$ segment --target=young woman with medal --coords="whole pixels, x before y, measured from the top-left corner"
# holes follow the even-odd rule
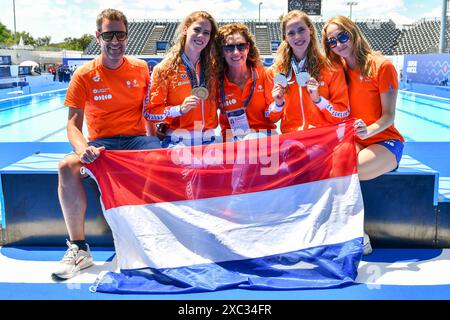
[[[398,88],[398,81],[396,69],[390,61],[371,49],[369,44],[355,23],[346,17],[336,16],[327,21],[322,31],[322,42],[326,56],[330,62],[341,65],[345,70],[348,81],[351,111],[350,116],[357,119],[354,124],[356,132],[356,150],[358,158],[358,174],[360,180],[369,180],[396,169],[402,156],[404,138],[394,126],[396,104]],[[368,254],[372,251],[369,236],[364,233],[364,254]]]
[[[170,147],[176,145],[208,144],[214,142],[214,130],[218,124],[217,110],[215,102],[216,74],[215,50],[214,41],[217,31],[217,25],[213,17],[205,11],[196,11],[187,16],[178,28],[176,42],[161,63],[155,66],[152,76],[152,82],[149,95],[149,102],[144,114],[147,119],[157,123],[162,123],[166,124],[157,126],[165,127],[166,131],[161,140],[162,147]],[[201,137],[201,141],[195,141],[196,137]]]
[[[273,84],[272,96],[274,101],[270,106],[266,115],[273,123],[281,119],[280,130],[284,133],[306,129],[343,121],[350,115],[347,89],[345,77],[342,67],[329,64],[319,50],[319,44],[315,28],[309,16],[300,10],[293,10],[283,17],[281,24],[282,36],[282,41],[277,52],[274,64],[267,72]]]
[[[266,89],[267,85],[265,69],[261,61],[260,55],[253,36],[248,28],[243,23],[231,23],[221,27],[216,38],[216,50],[219,56],[218,75],[218,95],[220,114],[219,120],[224,141],[241,140],[245,138],[270,135],[277,126],[264,115],[271,101],[270,92]],[[259,132],[255,135],[250,133]]]

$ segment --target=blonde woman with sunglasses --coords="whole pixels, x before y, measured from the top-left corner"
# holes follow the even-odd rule
[[[404,138],[394,126],[396,103],[398,88],[397,73],[392,63],[378,53],[373,51],[360,30],[354,22],[343,16],[337,16],[330,19],[325,25],[322,32],[322,39],[326,55],[330,62],[342,65],[345,69],[348,81],[351,112],[350,116],[358,119],[355,123],[358,158],[358,169],[360,181],[372,179],[397,168],[402,155]]]
[[[285,133],[307,129],[346,120],[349,114],[349,105],[347,89],[344,72],[341,66],[328,63],[320,51],[316,30],[309,16],[300,10],[293,10],[283,17],[281,24],[282,40],[277,52],[274,64],[268,71],[273,85],[272,95],[275,102],[270,106],[267,116],[272,121],[277,121],[281,118],[281,131]]]
[[[396,170],[402,156],[404,139],[394,125],[396,103],[398,88],[397,72],[390,61],[371,49],[363,34],[354,22],[343,16],[336,16],[327,21],[322,32],[322,40],[326,55],[330,62],[339,64],[344,67],[348,81],[351,112],[350,116],[357,119],[354,124],[356,132],[356,145],[358,156],[358,172],[360,180],[367,180],[375,178],[386,172]],[[368,235],[364,234],[364,253],[368,254],[372,251]]]

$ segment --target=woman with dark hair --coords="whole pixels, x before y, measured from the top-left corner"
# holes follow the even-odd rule
[[[270,135],[276,126],[270,119],[265,117],[265,113],[271,101],[270,90],[265,89],[267,85],[265,70],[254,38],[247,26],[241,23],[230,23],[219,28],[216,40],[216,50],[219,56],[218,61],[219,94],[218,95],[220,111],[220,123],[224,141],[242,140],[246,138]],[[254,136],[255,131],[259,132]]]
[[[214,141],[214,130],[218,123],[216,106],[215,102],[216,76],[215,47],[213,43],[217,32],[217,25],[213,17],[205,11],[196,11],[187,16],[177,29],[177,40],[162,62],[153,69],[148,105],[144,114],[147,119],[157,123],[162,146],[207,144]],[[197,136],[201,137],[201,141],[193,141]],[[201,132],[195,136],[194,132]]]
[[[322,40],[326,55],[329,61],[343,66],[347,76],[349,88],[349,95],[351,111],[350,116],[356,118],[355,124],[356,136],[356,145],[358,156],[358,172],[360,180],[367,180],[372,179],[397,168],[402,155],[404,138],[394,126],[395,112],[398,89],[398,81],[396,69],[390,61],[371,49],[367,41],[360,30],[354,22],[343,16],[336,16],[327,21],[322,32]],[[365,235],[365,243],[364,250],[366,254],[372,251],[367,233]]]
[[[283,17],[281,24],[282,36],[282,41],[277,51],[274,64],[269,70],[274,85],[273,90],[274,103],[270,107],[267,115],[274,122],[281,118],[281,129],[282,133],[297,131],[343,121],[349,116],[349,108],[347,87],[343,70],[341,66],[328,63],[320,51],[315,27],[307,14],[298,10],[293,10]]]

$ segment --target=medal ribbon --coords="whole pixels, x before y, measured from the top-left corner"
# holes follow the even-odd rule
[[[198,81],[197,77],[196,68],[189,59],[185,53],[183,53],[182,56],[182,62],[185,69],[188,75],[191,85],[192,89],[198,87],[198,86],[205,87],[206,87],[205,79],[204,74],[204,70],[202,62],[200,60],[200,84],[199,86],[197,81]]]
[[[307,71],[307,65],[306,58],[307,57],[303,58],[298,64],[295,58],[295,56],[293,56],[291,60],[291,63],[288,74],[288,82],[291,78],[292,76],[292,72],[293,70],[297,78],[298,73]],[[301,70],[299,72],[299,68],[300,66]]]

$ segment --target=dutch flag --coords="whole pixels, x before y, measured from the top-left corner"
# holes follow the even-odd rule
[[[107,151],[86,169],[99,185],[104,215],[113,233],[118,266],[118,270],[101,276],[94,284],[97,292],[123,293],[183,293],[213,291],[233,288],[275,290],[315,288],[331,288],[353,283],[362,254],[363,220],[363,204],[358,177],[354,139],[353,120],[342,123],[305,131],[231,143],[142,151]]]

